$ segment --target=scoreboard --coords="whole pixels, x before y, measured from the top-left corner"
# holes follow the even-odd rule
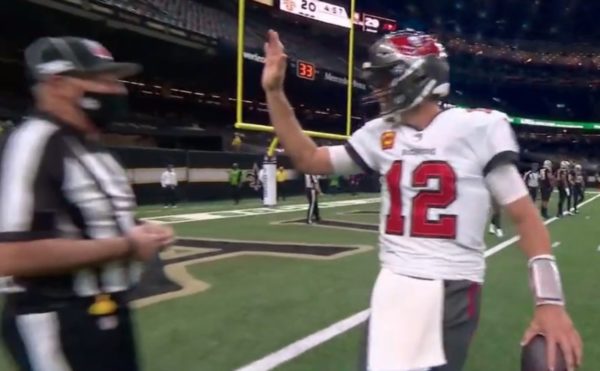
[[[397,30],[397,24],[395,20],[374,15],[363,13],[362,16],[363,30],[367,32],[376,33],[387,33],[392,32]]]
[[[297,15],[330,24],[350,29],[351,25],[350,19],[345,8],[344,7],[328,3],[324,1],[316,0],[280,0],[280,10]]]
[[[397,25],[396,20],[367,13],[356,12],[351,20],[345,7],[319,0],[279,0],[279,9],[284,12],[310,19],[314,21],[325,23],[349,29],[354,25],[357,30],[361,30],[365,32],[381,34],[392,32],[397,30]],[[314,63],[303,60],[299,60],[290,67],[295,68],[297,78],[313,81],[321,74]],[[266,5],[272,5],[274,0],[253,0]]]
[[[301,78],[309,80],[315,80],[316,74],[316,69],[314,64],[306,61],[298,60],[297,63],[297,67],[296,69],[297,75],[300,79]]]
[[[371,14],[357,12],[354,16],[352,22],[345,7],[318,0],[280,0],[279,4],[280,10],[289,13],[311,19],[317,21],[350,29],[352,24],[362,27],[362,31],[373,33],[385,33],[397,30],[397,24],[395,20]]]

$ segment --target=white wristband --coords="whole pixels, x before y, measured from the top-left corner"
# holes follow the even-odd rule
[[[552,305],[565,305],[565,300],[558,268],[554,256],[550,255],[539,255],[530,259],[528,263],[529,269],[530,285],[536,306],[549,304]]]

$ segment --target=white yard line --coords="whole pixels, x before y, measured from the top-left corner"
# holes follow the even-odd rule
[[[271,370],[285,363],[343,333],[346,332],[364,322],[369,318],[369,309],[366,309],[331,325],[289,345],[260,359],[238,369],[235,371],[266,371]],[[515,236],[485,251],[484,256],[487,258],[501,251],[519,240],[519,236]],[[583,206],[591,202],[600,197],[600,193],[596,195],[580,204],[579,206]],[[545,221],[546,226],[554,222],[559,218],[552,218]],[[598,249],[600,252],[600,245]]]
[[[305,202],[304,204],[300,204],[284,205],[276,207],[266,207],[232,210],[225,210],[206,212],[166,215],[143,218],[145,220],[168,224],[192,222],[230,218],[274,214],[307,210],[308,206]],[[320,202],[318,207],[321,209],[371,204],[380,202],[380,197],[373,198],[352,199],[344,200]]]

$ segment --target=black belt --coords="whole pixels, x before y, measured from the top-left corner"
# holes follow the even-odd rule
[[[92,308],[99,308],[100,311],[106,310],[111,311],[113,305],[117,307],[126,306],[129,301],[127,295],[129,291],[84,297],[73,296],[65,297],[54,297],[38,295],[26,292],[22,293],[13,293],[5,295],[5,310],[18,314],[44,313],[59,310],[66,307],[75,308],[79,307],[83,310],[88,310]],[[101,314],[110,314],[108,313],[98,313]]]

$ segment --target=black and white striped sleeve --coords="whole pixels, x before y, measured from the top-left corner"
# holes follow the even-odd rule
[[[47,209],[47,215],[36,214],[36,210],[43,210],[45,199],[51,192],[48,188],[49,177],[48,171],[52,169],[52,162],[56,155],[55,151],[49,149],[49,144],[58,128],[55,124],[44,120],[31,119],[24,122],[7,136],[2,146],[0,154],[0,240],[25,240],[52,237],[34,231],[34,227],[49,221],[53,216],[53,210]]]

